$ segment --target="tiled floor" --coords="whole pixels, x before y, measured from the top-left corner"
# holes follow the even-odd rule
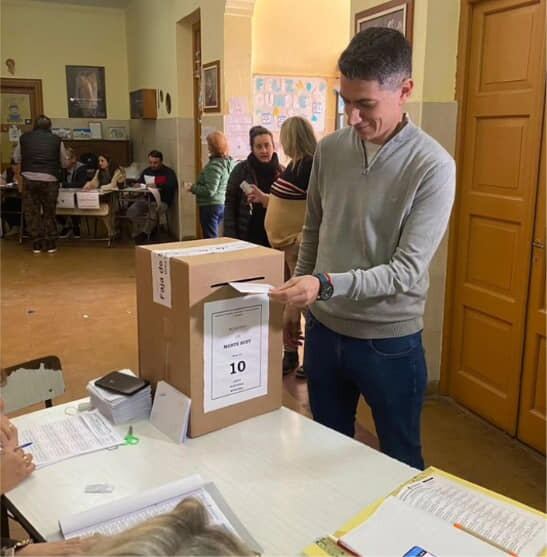
[[[72,400],[85,395],[85,385],[89,379],[122,367],[138,369],[134,262],[134,248],[128,245],[109,249],[102,244],[75,242],[61,243],[58,253],[33,255],[27,246],[20,246],[15,241],[3,240],[1,244],[2,279],[1,352],[0,365],[6,366],[48,354],[59,355],[63,364],[67,392],[57,402]],[[427,463],[442,468],[545,511],[545,458],[541,456],[444,398],[430,398],[425,405],[423,424],[424,450]],[[289,407],[309,416],[306,383],[289,376],[285,381],[284,403]],[[373,424],[365,407],[359,411],[360,421],[357,438],[373,446],[377,445]]]

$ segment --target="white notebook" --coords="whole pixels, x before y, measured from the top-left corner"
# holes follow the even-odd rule
[[[261,554],[263,550],[252,537],[227,504],[216,487],[213,483],[205,483],[200,475],[193,475],[146,491],[98,506],[76,514],[64,517],[59,520],[59,525],[64,538],[69,539],[79,537],[87,537],[95,534],[110,535],[119,533],[148,519],[172,511],[184,498],[193,497],[201,501],[207,510],[211,524],[223,527],[241,539],[251,551]]]
[[[164,381],[158,381],[150,417],[150,421],[152,425],[177,443],[182,443],[186,440],[191,404],[191,399]]]

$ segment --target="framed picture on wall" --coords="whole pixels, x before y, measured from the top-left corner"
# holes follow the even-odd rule
[[[68,113],[70,118],[107,118],[105,75],[105,68],[93,66],[66,66],[67,97],[68,103]]]
[[[412,45],[413,18],[414,8],[414,0],[392,0],[369,9],[360,12],[355,15],[355,33],[357,33],[371,27],[386,27],[396,29],[402,33]]]
[[[220,80],[220,61],[217,60],[203,65],[203,112],[221,112],[221,101],[220,97],[221,93]]]

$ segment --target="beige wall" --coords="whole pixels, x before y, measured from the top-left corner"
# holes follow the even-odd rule
[[[52,118],[68,118],[65,65],[105,66],[107,113],[108,119],[125,120],[129,118],[127,55],[124,11],[108,8],[93,8],[48,2],[31,2],[27,0],[2,0],[1,37],[2,68],[1,77],[33,78],[42,80],[44,108],[45,113]],[[13,58],[16,63],[16,75],[11,77],[3,61],[7,58]]]
[[[321,77],[326,78],[328,85],[325,134],[334,130],[335,110],[335,96],[334,89],[338,86],[337,73],[337,59],[349,40],[350,0],[300,0],[296,2],[291,0],[256,0],[253,17],[252,48],[252,73],[258,74],[290,76]]]

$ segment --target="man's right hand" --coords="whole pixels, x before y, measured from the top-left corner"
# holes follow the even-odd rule
[[[299,309],[289,304],[285,306],[283,316],[283,328],[284,344],[286,347],[297,348],[302,344],[303,338],[301,326],[301,313]]]

